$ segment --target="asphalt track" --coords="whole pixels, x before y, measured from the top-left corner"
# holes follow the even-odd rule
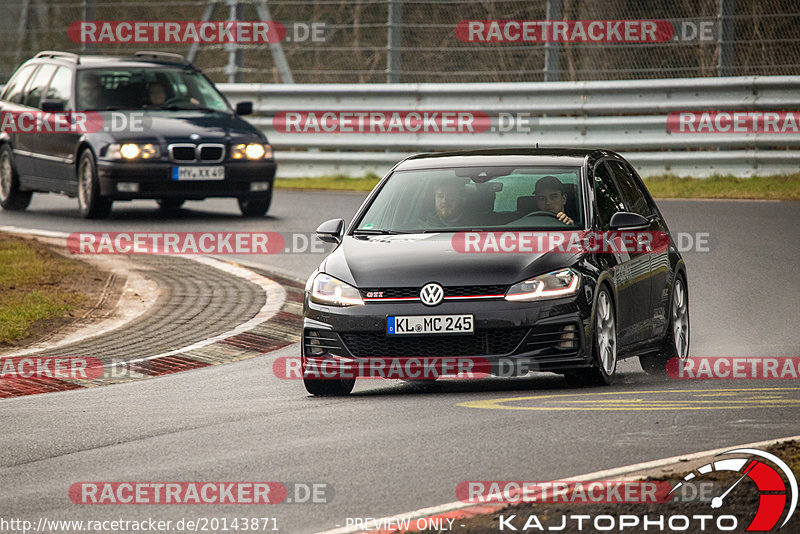
[[[346,518],[380,517],[453,501],[457,484],[466,480],[553,480],[669,456],[797,434],[800,421],[800,385],[799,381],[679,381],[646,377],[635,360],[622,363],[620,381],[609,389],[569,390],[559,376],[543,374],[527,378],[440,382],[428,389],[393,381],[361,381],[349,399],[309,398],[299,382],[277,379],[270,368],[275,357],[298,355],[296,344],[264,357],[132,383],[78,391],[8,399],[0,401],[0,481],[0,509],[4,518],[97,519],[232,517],[276,517],[280,532],[316,532],[345,524]],[[800,219],[800,204],[780,202],[660,201],[672,232],[708,232],[710,252],[687,252],[694,356],[800,356],[800,257],[796,249]],[[309,232],[328,217],[351,217],[364,195],[278,192],[269,217],[256,220],[240,219],[235,203],[223,199],[191,204],[174,218],[160,218],[151,201],[117,205],[107,221],[84,221],[77,216],[75,200],[41,194],[26,213],[0,213],[0,224],[63,231],[254,231]],[[236,481],[325,482],[335,485],[335,498],[330,504],[283,504],[271,506],[78,506],[66,494],[75,481]],[[321,261],[319,253],[234,258],[303,278]]]

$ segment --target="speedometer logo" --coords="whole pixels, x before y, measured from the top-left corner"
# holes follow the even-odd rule
[[[750,455],[750,458],[733,458],[718,460],[702,466],[685,476],[682,482],[678,482],[669,493],[672,494],[686,482],[697,480],[710,473],[727,471],[741,473],[736,481],[719,495],[713,498],[710,504],[712,509],[724,508],[726,499],[746,477],[756,484],[759,494],[757,513],[745,531],[752,532],[768,531],[775,528],[783,514],[788,499],[789,506],[785,517],[779,528],[787,524],[794,513],[798,503],[798,483],[792,471],[781,459],[770,453],[761,450],[744,448],[731,450],[720,454]],[[753,457],[763,458],[778,467],[777,468]]]

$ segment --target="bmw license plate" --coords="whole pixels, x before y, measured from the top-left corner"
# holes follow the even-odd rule
[[[387,317],[387,334],[391,335],[414,334],[437,334],[460,333],[474,333],[474,322],[473,315],[437,315],[415,316],[391,316]]]
[[[206,180],[224,180],[225,174],[225,166],[175,166],[172,170],[172,180],[186,181],[197,180],[201,181]]]

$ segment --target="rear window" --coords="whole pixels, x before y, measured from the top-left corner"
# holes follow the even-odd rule
[[[23,90],[26,84],[37,65],[26,65],[20,69],[17,73],[9,82],[6,86],[0,99],[18,104],[22,102]]]
[[[467,229],[562,229],[583,227],[583,217],[579,167],[518,167],[465,167],[461,168],[403,171],[395,172],[381,189],[359,222],[357,229],[408,232],[433,231],[455,231]],[[561,222],[555,215],[562,211],[573,220],[572,226]]]

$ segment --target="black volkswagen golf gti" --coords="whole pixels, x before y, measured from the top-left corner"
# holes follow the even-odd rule
[[[211,197],[235,197],[244,216],[263,216],[269,209],[276,166],[271,147],[263,133],[240,117],[252,113],[252,102],[240,102],[234,109],[201,71],[179,55],[159,52],[136,52],[132,57],[84,56],[47,50],[22,65],[11,78],[0,95],[3,128],[0,134],[0,205],[7,210],[26,210],[34,192],[57,192],[77,197],[81,216],[98,219],[109,215],[113,201],[154,198],[165,212],[177,209],[187,200],[199,200]],[[29,116],[43,119],[40,126],[31,129]]]
[[[381,359],[479,358],[487,362],[532,361],[532,370],[563,373],[570,385],[602,385],[612,383],[619,359],[637,355],[645,372],[664,374],[667,360],[689,356],[689,325],[687,277],[684,260],[672,242],[665,221],[634,168],[618,154],[602,150],[543,149],[508,149],[419,155],[400,162],[371,192],[346,230],[343,219],[328,220],[316,230],[321,240],[339,244],[308,280],[305,293],[302,365],[305,388],[314,395],[349,395],[359,374],[320,374],[330,362],[352,370],[365,361]],[[564,244],[572,236],[578,236],[578,248]]]

